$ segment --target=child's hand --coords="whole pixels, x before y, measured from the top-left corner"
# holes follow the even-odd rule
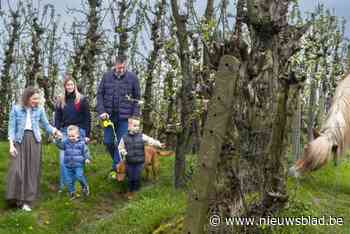
[[[56,128],[56,130],[53,135],[54,138],[57,139],[62,139],[63,138],[63,134],[58,130]]]
[[[85,162],[86,164],[90,164],[92,162],[88,159],[86,159]]]
[[[166,146],[166,144],[165,143],[161,143],[160,146],[160,148],[165,148]]]

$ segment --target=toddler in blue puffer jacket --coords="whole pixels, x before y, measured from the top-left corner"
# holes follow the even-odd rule
[[[85,196],[89,196],[89,188],[87,180],[84,174],[84,167],[85,163],[90,164],[90,159],[89,152],[84,140],[80,138],[80,133],[78,127],[74,125],[70,125],[67,129],[67,139],[64,140],[60,139],[56,141],[56,145],[61,149],[64,150],[64,164],[67,169],[67,180],[69,195],[72,200],[76,197],[75,188],[75,182],[79,181],[82,187],[82,191]]]

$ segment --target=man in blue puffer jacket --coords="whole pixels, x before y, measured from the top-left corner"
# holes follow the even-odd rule
[[[87,180],[84,174],[84,167],[85,163],[90,163],[90,159],[88,149],[85,143],[84,139],[80,139],[80,134],[79,127],[74,125],[70,125],[67,129],[67,139],[62,141],[62,139],[57,141],[56,144],[60,149],[64,150],[64,164],[67,169],[67,180],[69,195],[71,199],[75,199],[75,183],[78,179],[82,187],[82,191],[84,195],[89,196],[89,188]]]
[[[116,60],[115,66],[113,70],[105,73],[99,85],[97,93],[97,104],[96,109],[101,119],[111,119],[115,127],[115,133],[117,140],[115,141],[112,128],[104,128],[104,142],[113,160],[112,166],[112,170],[115,170],[116,165],[120,159],[119,151],[115,142],[119,145],[120,140],[128,131],[128,118],[140,115],[138,101],[140,98],[140,87],[138,79],[135,73],[126,70],[126,56],[118,56]]]

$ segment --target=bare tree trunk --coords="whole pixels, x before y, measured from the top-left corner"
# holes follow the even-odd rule
[[[286,139],[293,113],[290,113],[291,97],[295,91],[294,84],[299,84],[299,80],[292,79],[287,74],[289,58],[300,48],[299,39],[308,30],[309,24],[299,27],[293,26],[288,24],[287,16],[289,1],[242,0],[236,4],[240,7],[237,22],[248,26],[251,45],[248,47],[240,35],[241,27],[237,26],[231,40],[227,42],[222,46],[218,45],[214,47],[216,54],[211,55],[212,64],[216,64],[215,59],[224,54],[231,54],[239,58],[241,63],[237,87],[240,91],[234,99],[234,124],[238,131],[238,137],[233,139],[229,146],[238,159],[231,159],[231,155],[229,150],[220,155],[220,162],[216,179],[218,183],[216,187],[216,198],[210,205],[210,210],[218,212],[222,216],[255,216],[260,217],[270,214],[283,207],[288,198],[286,187]],[[256,231],[256,227],[245,227],[234,227],[235,232],[252,233]],[[245,201],[245,195],[249,195],[249,202]],[[238,170],[232,170],[232,166],[239,167]],[[226,227],[222,226],[224,232]]]
[[[38,77],[37,81],[40,87],[44,90],[45,104],[48,108],[48,113],[53,113],[54,109],[55,98],[55,94],[56,82],[58,78],[58,65],[56,61],[55,63],[55,51],[57,48],[57,42],[58,38],[56,37],[57,31],[57,23],[55,21],[54,9],[52,9],[51,19],[53,22],[52,29],[52,30],[49,35],[48,40],[48,72],[46,77],[42,76]]]
[[[296,104],[297,107],[295,116],[294,117],[292,131],[292,152],[295,161],[299,159],[301,155],[301,116],[302,116],[300,90],[298,90],[296,97],[297,97]]]
[[[164,99],[168,102],[167,109],[167,114],[165,126],[166,126],[166,145],[170,147],[171,148],[175,148],[176,146],[176,129],[175,122],[176,124],[175,107],[175,100],[174,83],[175,75],[172,71],[168,71],[165,80]]]
[[[289,1],[287,0],[272,2],[248,0],[247,5],[248,12],[247,13],[252,43],[251,55],[249,68],[254,67],[248,72],[255,95],[254,99],[258,101],[254,104],[257,118],[252,118],[260,122],[251,122],[259,128],[266,127],[271,128],[266,133],[268,137],[268,144],[264,145],[257,151],[263,159],[264,164],[260,165],[263,173],[263,178],[261,190],[261,197],[256,208],[254,204],[248,213],[255,214],[259,216],[270,214],[283,207],[288,198],[286,187],[286,138],[290,125],[291,120],[288,115],[289,97],[292,93],[291,87],[299,82],[286,74],[288,66],[287,60],[299,49],[299,39],[305,33],[309,26],[297,27],[289,25],[287,15],[288,11]]]
[[[72,68],[71,75],[77,82],[79,84],[81,80],[81,74],[80,74],[82,63],[81,64],[82,57],[84,50],[84,45],[81,44],[82,39],[80,34],[78,30],[78,27],[74,21],[72,24],[72,39],[74,47],[74,53],[71,59],[72,59]]]
[[[202,95],[203,100],[209,100],[212,94],[213,84],[213,83],[210,79],[210,75],[212,67],[210,59],[210,55],[209,51],[212,43],[212,39],[211,39],[204,45],[203,50],[203,68],[202,75],[203,73],[202,88]],[[205,25],[209,25],[213,19],[214,9],[214,1],[212,0],[208,0],[207,3],[205,14]],[[208,113],[207,108],[204,108],[204,109],[201,115],[201,135],[203,134],[203,130],[207,117]]]
[[[37,85],[36,84],[38,76],[39,75],[42,68],[42,64],[40,62],[40,56],[41,52],[40,45],[41,37],[44,33],[44,29],[37,23],[38,19],[39,18],[35,17],[32,20],[32,26],[31,24],[32,29],[31,54],[27,62],[26,75],[26,82],[25,87]]]
[[[163,38],[161,38],[162,19],[165,11],[165,7],[166,1],[162,0],[158,5],[158,9],[156,13],[155,19],[151,27],[151,38],[153,42],[153,49],[150,54],[147,68],[146,75],[144,98],[143,98],[145,103],[143,111],[143,129],[145,134],[149,134],[153,127],[151,116],[152,110],[152,103],[153,97],[152,93],[153,81],[153,73],[156,67],[157,60],[159,52],[162,47],[163,43]]]
[[[311,82],[310,91],[309,103],[308,108],[308,128],[307,126],[308,134],[308,141],[312,141],[314,138],[314,136],[313,131],[315,126],[315,122],[316,114],[315,115],[316,109],[316,93],[318,86],[318,82],[314,77]],[[318,69],[318,62],[315,66],[315,70],[314,72],[316,73]]]
[[[122,1],[118,1],[119,6],[119,10],[118,25],[116,29],[115,29],[119,36],[118,56],[125,55],[127,54],[127,51],[129,47],[128,38],[127,20],[128,20],[126,16],[126,12],[130,5],[131,5],[131,1],[123,0]]]
[[[184,186],[185,182],[185,156],[189,148],[192,120],[191,114],[194,109],[193,86],[192,68],[191,67],[189,54],[188,33],[186,27],[187,16],[180,14],[176,0],[171,0],[171,4],[173,16],[177,27],[176,35],[178,40],[179,46],[178,54],[181,64],[182,84],[180,89],[181,107],[181,126],[182,130],[177,134],[177,142],[175,164],[175,187],[180,187]]]
[[[101,36],[98,31],[98,27],[100,22],[100,18],[98,12],[101,6],[102,2],[101,0],[89,0],[89,9],[88,22],[89,27],[88,31],[86,35],[86,39],[84,49],[82,56],[81,77],[82,75],[81,89],[82,93],[93,99],[95,95],[95,85],[96,77],[95,73],[96,61],[96,57],[99,53],[99,49],[97,44]]]
[[[206,123],[202,141],[199,152],[199,167],[194,178],[194,186],[190,193],[189,197],[187,213],[184,226],[185,228],[185,233],[204,233],[205,228],[208,224],[208,215],[209,201],[215,198],[210,198],[210,195],[213,195],[214,185],[215,180],[212,180],[215,176],[217,164],[227,130],[229,124],[231,119],[232,113],[228,108],[232,110],[232,106],[235,92],[235,82],[238,72],[239,61],[235,58],[231,56],[224,56],[221,60],[219,70],[216,75],[216,83],[213,96],[210,102],[208,111],[209,115]]]
[[[0,106],[0,139],[4,139],[6,135],[5,129],[7,129],[7,124],[8,124],[6,120],[9,114],[10,110],[10,106],[12,98],[11,78],[10,72],[11,70],[11,65],[14,63],[15,59],[14,55],[15,47],[16,42],[19,40],[19,30],[20,26],[19,19],[20,16],[18,10],[11,13],[11,20],[12,18],[11,25],[12,29],[6,49],[4,53],[5,57],[3,62],[3,66],[1,74],[0,101],[1,105]]]

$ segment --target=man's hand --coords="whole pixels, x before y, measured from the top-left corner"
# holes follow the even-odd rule
[[[86,164],[90,164],[92,162],[88,159],[86,159],[85,162]]]
[[[12,157],[16,157],[18,153],[16,149],[13,145],[10,145],[10,151],[9,149],[10,154]]]
[[[89,137],[85,137],[85,142],[88,143],[89,143],[90,139]]]
[[[98,117],[103,120],[105,119],[109,119],[109,114],[105,112],[106,113],[103,113]]]
[[[160,146],[160,148],[165,148],[166,146],[166,144],[165,143],[161,143]]]

